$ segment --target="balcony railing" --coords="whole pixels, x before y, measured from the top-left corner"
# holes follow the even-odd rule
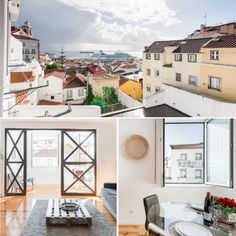
[[[166,63],[168,64],[164,64],[163,67],[172,68],[172,63]]]

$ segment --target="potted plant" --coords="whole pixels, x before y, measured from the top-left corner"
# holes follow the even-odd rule
[[[235,224],[236,222],[236,201],[234,199],[226,198],[217,198],[215,204],[214,208],[219,211],[220,211],[220,220],[224,221],[226,223],[231,223]]]

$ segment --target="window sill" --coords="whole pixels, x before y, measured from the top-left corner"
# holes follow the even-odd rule
[[[188,187],[201,188],[205,187],[206,188],[213,188],[217,186],[208,185],[204,184],[167,184],[163,187],[165,188],[169,188],[184,187]]]

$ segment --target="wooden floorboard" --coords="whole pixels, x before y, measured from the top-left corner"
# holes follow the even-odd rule
[[[148,234],[146,232],[144,225],[119,225],[119,236],[148,236]]]
[[[97,197],[90,197],[82,196],[84,197],[66,196],[67,197],[61,196],[60,189],[58,186],[52,185],[46,185],[42,186],[35,186],[33,190],[29,191],[26,196],[8,197],[4,198],[0,198],[0,236],[17,236],[21,233],[29,215],[33,205],[37,199],[61,198],[72,198],[87,199],[92,200],[95,206],[102,215],[114,226],[116,226],[116,221],[104,206],[101,198]]]

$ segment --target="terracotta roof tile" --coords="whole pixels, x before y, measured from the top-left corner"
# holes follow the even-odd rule
[[[50,101],[46,100],[39,100],[38,105],[63,105],[63,103],[59,102]]]
[[[44,76],[44,78],[47,78],[51,76],[59,78],[63,80],[66,78],[64,77],[66,77],[64,72],[54,71],[50,73],[49,73]]]
[[[169,146],[173,149],[198,149],[203,148],[203,143],[198,143],[200,144],[183,144],[171,145]]]
[[[75,76],[72,77],[68,78],[65,83],[63,87],[63,89],[73,88],[84,87],[87,85],[82,81],[81,80],[79,77]]]
[[[173,51],[173,53],[197,53],[201,50],[202,46],[203,46],[212,38],[202,38],[200,39],[195,39],[185,40],[181,41],[181,42],[178,48]]]
[[[172,46],[174,47],[179,45],[181,41],[182,40],[173,40],[169,41],[157,41],[152,44],[148,49],[147,52],[154,53],[163,53],[165,48],[165,47]]]
[[[10,81],[12,83],[16,83],[31,82],[35,80],[35,76],[33,76],[33,72],[31,71],[28,71],[24,72],[11,72],[11,76]]]
[[[28,96],[28,92],[24,91],[25,92],[16,92],[16,102],[18,105],[29,104],[30,102],[30,101],[27,96]]]
[[[11,35],[18,39],[28,40],[41,41],[35,38],[22,35],[13,34]]]
[[[205,46],[203,47],[206,48],[236,48],[236,35],[229,35],[227,36],[219,36],[216,38],[215,38]]]

